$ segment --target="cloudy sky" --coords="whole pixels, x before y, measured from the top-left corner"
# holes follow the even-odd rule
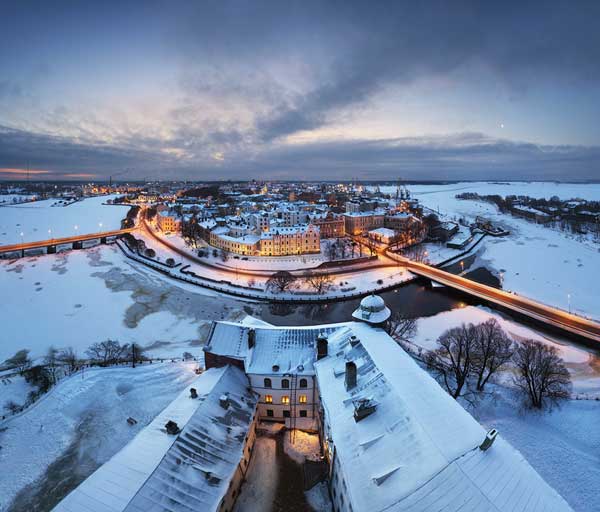
[[[110,174],[121,179],[274,179],[278,178],[337,179],[600,179],[600,2],[362,1],[173,1],[35,2],[23,0],[3,3],[0,18],[0,179],[21,178],[27,166],[38,179],[106,179]]]

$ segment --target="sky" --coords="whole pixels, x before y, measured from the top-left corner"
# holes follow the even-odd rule
[[[0,179],[22,179],[26,168],[35,179],[131,180],[142,179],[224,180],[229,179],[401,179],[420,180],[497,179],[600,180],[600,4],[596,1],[561,2],[401,1],[186,1],[35,1],[3,2],[0,18]]]

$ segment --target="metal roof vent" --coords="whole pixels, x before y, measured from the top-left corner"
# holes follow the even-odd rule
[[[486,435],[485,439],[484,440],[480,446],[479,445],[480,450],[485,451],[491,447],[495,440],[498,434],[497,430],[495,429],[491,429]]]
[[[354,347],[360,343],[360,339],[355,335],[352,335],[349,340],[352,347]]]
[[[190,388],[190,396],[193,400],[194,399],[198,398],[197,390],[194,388]]]
[[[354,401],[354,418],[356,422],[358,422],[375,412],[377,404],[375,400],[368,398],[365,398]]]

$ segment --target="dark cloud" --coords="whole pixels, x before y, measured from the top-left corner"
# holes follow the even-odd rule
[[[353,177],[364,179],[391,179],[400,176],[406,179],[441,180],[480,179],[597,179],[600,165],[600,147],[556,146],[544,146],[493,139],[480,134],[461,134],[453,136],[341,141],[266,146],[250,157],[246,154],[226,155],[223,161],[180,159],[160,151],[143,151],[102,144],[83,144],[70,139],[30,133],[0,127],[0,167],[25,168],[28,163],[32,168],[52,170],[59,176],[69,172],[84,172],[106,177],[119,171],[128,170],[121,178],[140,179],[145,177],[169,180],[180,178],[204,180],[246,179],[250,177],[266,179],[349,179]],[[29,159],[24,159],[23,154],[31,155]]]
[[[226,66],[250,63],[258,68],[273,60],[303,60],[319,79],[310,90],[277,98],[269,112],[259,117],[256,124],[259,139],[267,140],[322,126],[339,110],[367,101],[373,94],[390,83],[408,83],[424,76],[448,73],[474,62],[484,65],[497,75],[498,80],[520,90],[533,89],[542,81],[597,84],[600,78],[600,34],[593,21],[600,16],[600,3],[589,1],[575,5],[563,2],[485,2],[473,1],[387,2],[221,2],[190,17],[188,28],[179,35],[180,45],[198,60],[205,56],[215,57]]]

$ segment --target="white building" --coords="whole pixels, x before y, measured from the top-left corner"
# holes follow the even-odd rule
[[[445,512],[465,510],[498,512],[565,511],[571,510],[563,498],[546,483],[520,454],[499,435],[487,450],[480,449],[487,431],[400,347],[382,330],[361,322],[341,327],[328,338],[328,355],[315,363],[318,385],[323,409],[321,434],[326,458],[330,464],[330,488],[335,510],[340,512],[377,511]]]
[[[246,372],[253,390],[260,395],[258,403],[258,417],[262,420],[287,421],[291,417],[295,423],[296,418],[307,418],[306,424],[310,423],[309,419],[317,417],[319,404],[315,378],[314,362],[317,356],[317,341],[320,336],[325,337],[335,329],[318,327],[280,328],[271,326],[253,327],[226,322],[213,322],[204,350],[206,368],[235,364]]]
[[[249,390],[247,377],[238,368],[227,366],[206,371],[196,379],[165,409],[128,444],[61,501],[55,508],[55,512],[188,512],[192,510],[211,512],[231,511],[248,468],[255,438],[256,408],[256,395]],[[175,422],[181,431],[177,434],[168,434],[165,426],[170,421]],[[191,387],[196,390],[198,398],[191,398]]]

